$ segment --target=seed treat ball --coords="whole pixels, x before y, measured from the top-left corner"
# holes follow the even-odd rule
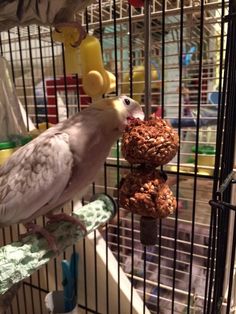
[[[161,171],[159,171],[154,168],[141,167],[134,170],[125,177],[120,188],[120,205],[125,209],[142,216],[157,218],[164,218],[173,213],[176,209],[176,200],[172,192],[166,183],[166,178]]]
[[[144,164],[154,166],[154,167],[167,164],[176,154],[178,149],[179,144],[179,140],[178,135],[174,129],[170,126],[162,119],[153,115],[146,121],[142,121],[138,119],[134,120],[131,124],[127,126],[122,138],[122,144],[121,148],[124,158],[131,164]]]

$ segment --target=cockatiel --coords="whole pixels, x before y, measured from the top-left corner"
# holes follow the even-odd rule
[[[113,144],[120,136],[131,119],[144,117],[141,107],[137,102],[126,96],[122,96],[110,99],[103,99],[92,104],[87,108],[68,119],[47,130],[35,139],[15,152],[0,169],[0,226],[6,226],[17,223],[24,223],[27,228],[40,233],[47,237],[42,228],[32,223],[32,220],[42,215],[47,215],[48,218],[54,220],[70,220],[73,222],[76,218],[63,214],[53,215],[51,212],[64,204],[75,196],[75,194],[82,194],[84,189],[93,181],[97,173],[102,166]]]

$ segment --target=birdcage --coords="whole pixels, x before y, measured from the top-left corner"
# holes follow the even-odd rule
[[[180,148],[175,158],[160,168],[167,174],[169,184],[177,199],[177,211],[167,218],[157,220],[157,243],[148,247],[140,242],[140,231],[139,216],[125,211],[119,204],[120,180],[132,169],[121,153],[120,141],[114,144],[99,175],[80,200],[76,199],[65,205],[64,211],[69,212],[89,202],[94,194],[105,193],[114,198],[118,205],[117,215],[103,226],[68,248],[58,256],[50,259],[48,263],[23,280],[12,297],[6,312],[14,314],[49,313],[44,301],[49,292],[63,290],[63,275],[60,261],[70,258],[72,252],[79,252],[78,277],[76,287],[78,313],[124,314],[133,313],[236,313],[235,258],[236,225],[235,220],[235,134],[236,116],[235,95],[236,89],[235,64],[236,7],[234,1],[206,0],[159,0],[137,2],[116,0],[111,1],[99,0],[78,11],[74,16],[75,20],[80,21],[86,32],[96,37],[101,45],[104,67],[115,75],[115,87],[111,93],[105,93],[102,97],[111,97],[123,93],[139,101],[147,115],[154,113],[167,120],[178,133],[180,141]],[[64,119],[85,108],[92,99],[84,92],[81,70],[68,74],[65,44],[53,39],[54,27],[39,20],[37,24],[29,20],[26,25],[1,23],[0,44],[1,55],[7,61],[27,130],[32,134]],[[18,240],[22,227],[14,225],[1,229],[1,247]],[[44,218],[38,218],[38,224],[46,223]]]

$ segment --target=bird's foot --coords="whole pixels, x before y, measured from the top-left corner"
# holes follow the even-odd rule
[[[67,221],[75,225],[80,227],[85,233],[87,233],[87,229],[84,223],[80,220],[77,218],[73,216],[69,215],[65,213],[55,214],[50,214],[52,213],[48,214],[45,216],[49,219],[48,224],[60,221]]]
[[[45,238],[48,243],[48,244],[52,251],[54,251],[56,254],[58,251],[58,249],[55,240],[54,236],[51,235],[46,229],[41,226],[38,225],[34,223],[25,223],[24,225],[27,230],[27,232],[21,236],[23,237],[27,236],[31,234],[39,234],[43,237]]]

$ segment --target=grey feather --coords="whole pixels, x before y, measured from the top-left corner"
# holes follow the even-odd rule
[[[53,25],[64,22],[69,22],[73,21],[74,14],[79,11],[83,10],[95,0],[46,0],[42,1],[34,0],[22,0],[24,1],[13,0],[9,1],[9,0],[4,1],[0,0],[0,30],[4,31],[16,26],[26,26],[32,24],[42,25],[46,26]]]
[[[47,133],[25,146],[18,150],[0,170],[0,224],[6,225],[27,220],[46,204],[50,205],[54,204],[67,185],[71,175],[73,160],[72,154],[69,148],[69,136],[64,133],[56,133],[51,135]]]

